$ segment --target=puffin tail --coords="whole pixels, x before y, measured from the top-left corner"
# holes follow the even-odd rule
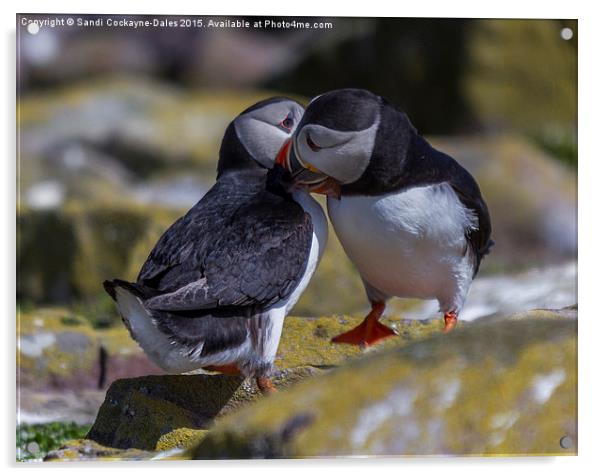
[[[157,365],[167,371],[180,371],[181,364],[178,356],[168,336],[161,332],[156,323],[153,314],[145,305],[145,300],[157,294],[157,291],[136,283],[132,283],[118,279],[104,281],[103,285],[106,291],[116,303],[118,311],[124,324],[131,336],[139,345],[150,359]]]
[[[115,279],[111,280],[106,280],[102,283],[105,290],[114,301],[117,301],[117,289],[121,288],[126,290],[135,296],[143,300],[148,299],[158,293],[155,290],[139,284],[126,281],[119,279]]]

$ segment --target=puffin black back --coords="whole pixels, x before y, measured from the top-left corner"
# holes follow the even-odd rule
[[[293,185],[293,179],[290,171],[283,167],[279,164],[275,164],[268,172],[266,178],[266,190],[287,200],[293,200],[290,191]]]

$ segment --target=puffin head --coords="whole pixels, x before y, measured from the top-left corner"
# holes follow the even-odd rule
[[[261,101],[249,107],[236,117],[228,126],[221,143],[217,172],[218,179],[225,171],[260,168],[271,168],[274,164],[274,160],[278,152],[286,141],[290,139],[303,114],[304,110],[302,106],[294,100],[284,97],[274,97]]]
[[[321,193],[338,198],[342,194],[361,194],[374,195],[382,193],[402,180],[404,163],[416,131],[405,114],[395,108],[382,98],[368,91],[359,89],[339,89],[317,96],[309,104],[291,140],[285,143],[278,155],[277,162],[290,170],[297,185],[317,193]]]

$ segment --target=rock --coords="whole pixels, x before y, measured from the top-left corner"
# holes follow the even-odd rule
[[[560,309],[536,309],[524,312],[519,312],[507,317],[510,320],[516,320],[533,318],[540,319],[577,319],[578,315],[578,305],[574,304]]]
[[[156,240],[184,211],[156,206],[151,209],[131,202],[113,203],[70,203],[60,210],[37,210],[22,208],[18,214],[18,257],[20,276],[17,289],[19,299],[28,302],[60,303],[79,298],[90,301],[99,298],[110,304],[106,313],[117,318],[112,302],[104,292],[101,284],[105,279],[118,277],[134,279]],[[145,247],[140,254],[131,254],[140,243]]]
[[[81,425],[90,425],[94,420],[105,397],[105,390],[97,390],[65,387],[59,390],[42,390],[20,385],[19,392],[17,424],[46,424],[56,422],[71,422]]]
[[[175,448],[187,448],[212,425],[215,419],[235,411],[260,397],[259,393],[253,382],[230,376],[201,374],[203,375],[153,376],[118,380],[110,386],[87,438],[101,445],[90,447],[88,440],[73,442],[63,449],[72,457],[91,458],[94,453],[100,458],[105,456],[116,457],[115,447],[121,449],[136,448],[148,451],[165,451]],[[291,317],[287,318],[276,361],[277,370],[274,376],[274,383],[278,388],[283,389],[342,364],[347,360],[363,356],[363,352],[353,346],[335,346],[330,343],[331,337],[358,324],[361,318],[333,316],[329,318],[309,318]],[[387,324],[398,329],[400,336],[373,348],[369,353],[380,348],[388,348],[418,340],[441,329],[441,322],[403,321],[399,319],[385,319]],[[39,393],[28,397],[28,401],[50,412],[47,402]],[[123,458],[138,458],[142,454],[123,452]],[[54,452],[52,458],[62,459],[65,452]]]
[[[146,450],[162,450],[180,446],[197,434],[196,430],[203,430],[211,426],[215,418],[232,412],[247,403],[258,398],[261,394],[254,384],[236,376],[200,374],[202,375],[184,375],[152,376],[120,380],[113,383],[107,392],[105,400],[87,437],[105,446],[124,449],[135,448]],[[284,388],[319,372],[317,369],[301,367],[289,369],[278,374],[273,381],[278,388]]]
[[[274,379],[281,392],[261,398],[255,386],[238,378],[219,375],[156,376],[114,382],[86,439],[72,441],[47,457],[54,460],[95,458],[134,459],[287,458],[355,455],[506,454],[576,454],[576,306],[558,311],[536,310],[512,316],[508,319],[468,323],[449,335],[414,332],[415,339],[399,340],[361,356],[320,355],[315,348],[302,357],[309,362],[339,362],[327,371],[312,366],[283,368]],[[311,331],[314,341],[322,342],[335,330],[322,321],[298,320],[288,329],[306,342]],[[401,333],[420,324],[410,321],[398,323]],[[280,363],[295,362],[286,358],[292,346],[280,357]]]
[[[74,311],[62,308],[44,308],[31,311],[20,310],[18,315],[17,364],[17,382],[21,392],[21,407],[26,413],[28,421],[46,421],[50,415],[63,421],[61,407],[79,408],[78,412],[88,413],[81,405],[73,403],[73,399],[83,402],[90,401],[96,405],[97,397],[93,390],[103,389],[115,379],[143,374],[164,373],[149,361],[124,327],[104,329],[94,329],[86,318]],[[99,382],[101,375],[101,355],[104,351],[105,369],[104,382]],[[43,405],[41,401],[56,402],[51,408]]]
[[[76,421],[80,423],[92,422],[104,397],[104,390],[115,379],[165,373],[149,360],[123,326],[106,329],[93,329],[87,319],[75,312],[61,308],[47,308],[19,312],[18,365],[18,384],[20,389],[19,422]],[[361,319],[357,317],[334,316],[317,318],[287,317],[275,363],[278,370],[277,379],[291,382],[313,372],[339,365],[350,358],[362,355],[360,350],[351,346],[334,346],[330,344],[330,338],[358,324]],[[396,316],[383,321],[400,332],[400,336],[381,345],[387,347],[409,342],[439,331],[441,327],[441,321],[405,321]],[[99,390],[101,348],[106,353],[104,382]]]
[[[571,261],[560,265],[554,265],[543,268],[535,268],[524,272],[509,274],[483,276],[479,275],[472,284],[460,317],[465,322],[481,318],[492,319],[506,318],[510,314],[520,312],[525,309],[554,309],[566,307],[577,301],[577,261]],[[393,299],[387,307],[387,312],[393,314],[399,313],[409,319],[424,319],[439,318],[441,315],[437,301],[424,301],[416,302],[414,308],[408,309],[407,304],[400,300]]]
[[[399,335],[382,342],[364,352],[356,346],[342,345],[331,345],[330,339],[343,332],[351,329],[361,322],[362,318],[347,315],[315,318],[291,317],[286,318],[275,362],[276,366],[281,369],[300,366],[312,366],[318,368],[328,368],[337,366],[352,358],[384,348],[390,348],[409,343],[426,337],[434,333],[440,332],[443,326],[441,319],[425,321],[403,319],[398,316],[388,316],[381,321],[396,330]]]
[[[528,454],[576,454],[576,444],[565,450],[558,443],[565,436],[576,442],[576,324],[575,320],[530,318],[468,325],[450,335],[439,335],[405,346],[355,360],[337,369],[301,383],[288,391],[261,400],[221,419],[205,438],[187,456],[195,458],[289,458],[355,455]]]
[[[137,449],[130,449],[125,451],[120,449],[110,448],[101,445],[96,442],[89,440],[73,440],[67,442],[59,449],[49,452],[44,459],[44,461],[70,461],[93,460],[147,460],[153,458],[156,454],[151,452]]]

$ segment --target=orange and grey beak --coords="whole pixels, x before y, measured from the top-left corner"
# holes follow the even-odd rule
[[[276,163],[289,171],[292,176],[294,186],[304,189],[310,192],[322,194],[335,198],[340,199],[341,193],[341,188],[339,183],[333,178],[325,174],[311,164],[303,162],[295,153],[292,143],[292,138],[283,145],[276,158]]]
[[[275,163],[279,165],[290,171],[289,157],[289,153],[292,143],[292,139],[288,139],[284,144],[278,153]]]

